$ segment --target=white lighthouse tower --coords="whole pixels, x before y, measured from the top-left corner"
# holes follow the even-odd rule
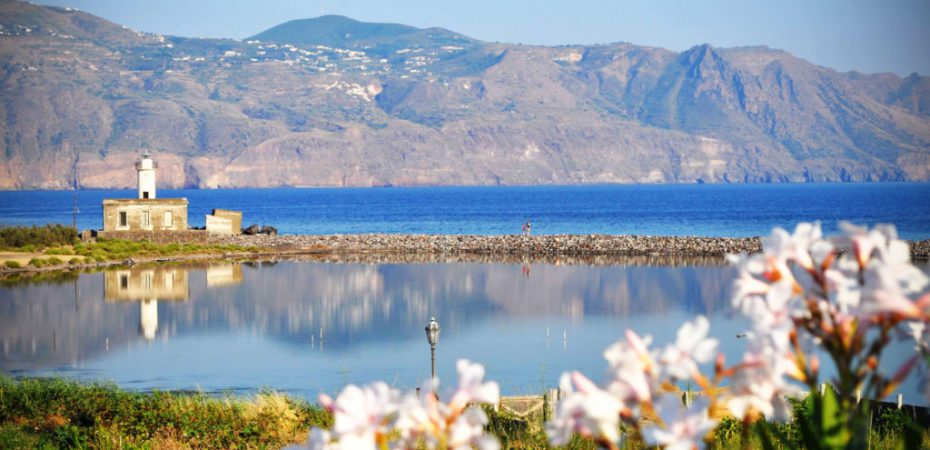
[[[147,151],[142,154],[140,159],[136,164],[136,168],[138,175],[138,199],[156,199],[156,176],[157,164],[151,160]]]

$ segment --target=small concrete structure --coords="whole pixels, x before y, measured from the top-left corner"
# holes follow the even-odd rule
[[[206,229],[209,234],[226,235],[239,235],[241,232],[242,216],[242,212],[238,211],[225,210],[221,209],[214,209],[211,215],[206,215]]]

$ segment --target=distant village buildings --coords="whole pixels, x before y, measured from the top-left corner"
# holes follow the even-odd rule
[[[137,172],[137,199],[104,199],[103,204],[103,230],[97,232],[98,237],[135,240],[149,240],[159,242],[177,242],[206,241],[209,234],[226,235],[235,235],[241,233],[242,212],[214,208],[213,214],[206,216],[206,227],[202,230],[190,230],[188,226],[188,200],[184,198],[157,198],[157,165],[146,151],[134,165]]]

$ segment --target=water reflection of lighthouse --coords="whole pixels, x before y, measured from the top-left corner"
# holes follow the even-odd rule
[[[140,302],[140,333],[145,339],[150,340],[154,339],[158,330],[158,301],[185,301],[189,299],[188,270],[179,268],[152,267],[148,268],[132,268],[105,272],[104,297],[106,301],[121,302],[125,301]]]

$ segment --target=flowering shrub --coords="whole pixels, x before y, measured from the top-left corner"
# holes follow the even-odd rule
[[[910,263],[908,245],[897,238],[894,227],[882,225],[869,229],[842,223],[843,235],[825,240],[819,224],[801,223],[792,234],[778,228],[764,240],[762,253],[728,257],[740,272],[734,283],[733,308],[747,320],[746,348],[740,360],[729,366],[717,349],[718,341],[708,337],[710,322],[701,315],[679,328],[675,341],[661,348],[651,348],[651,338],[627,330],[623,339],[606,349],[604,356],[608,364],[608,382],[602,388],[579,372],[563,373],[560,382],[562,396],[545,430],[552,445],[564,445],[576,434],[592,439],[604,448],[617,449],[623,440],[621,429],[640,435],[647,443],[671,449],[702,448],[717,423],[709,412],[724,409],[743,423],[744,435],[757,419],[784,420],[791,415],[787,397],[807,390],[813,420],[800,422],[803,445],[810,448],[864,447],[868,426],[864,407],[856,397],[880,399],[889,395],[920,362],[925,379],[930,360],[930,294],[924,292],[930,279]],[[344,389],[334,401],[324,395],[320,401],[336,415],[332,431],[311,430],[309,446],[316,449],[357,448],[498,448],[498,442],[483,431],[488,419],[481,409],[468,405],[481,402],[496,403],[500,397],[496,383],[483,383],[484,367],[463,360],[458,362],[459,388],[445,404],[433,396],[402,395],[381,383]],[[902,366],[889,369],[881,364],[883,351],[894,338],[914,339],[917,351]],[[819,395],[821,357],[827,357],[835,367],[832,388]],[[683,403],[675,385],[690,382],[702,390],[698,399]],[[762,442],[777,440],[790,447],[795,445],[762,420]],[[712,373],[706,375],[699,369],[712,363]],[[924,391],[930,401],[930,387]]]
[[[349,449],[357,450],[390,448],[395,449],[413,449],[423,445],[427,448],[496,450],[499,446],[496,439],[485,435],[484,428],[488,420],[486,414],[475,404],[482,403],[498,404],[499,398],[499,388],[496,382],[484,382],[484,366],[460,359],[457,363],[459,379],[458,387],[447,401],[443,402],[432,393],[421,395],[410,393],[404,395],[380,381],[362,388],[352,385],[346,387],[334,400],[322,394],[319,401],[334,414],[334,425],[330,431],[315,428],[310,431],[308,448],[325,450]]]

